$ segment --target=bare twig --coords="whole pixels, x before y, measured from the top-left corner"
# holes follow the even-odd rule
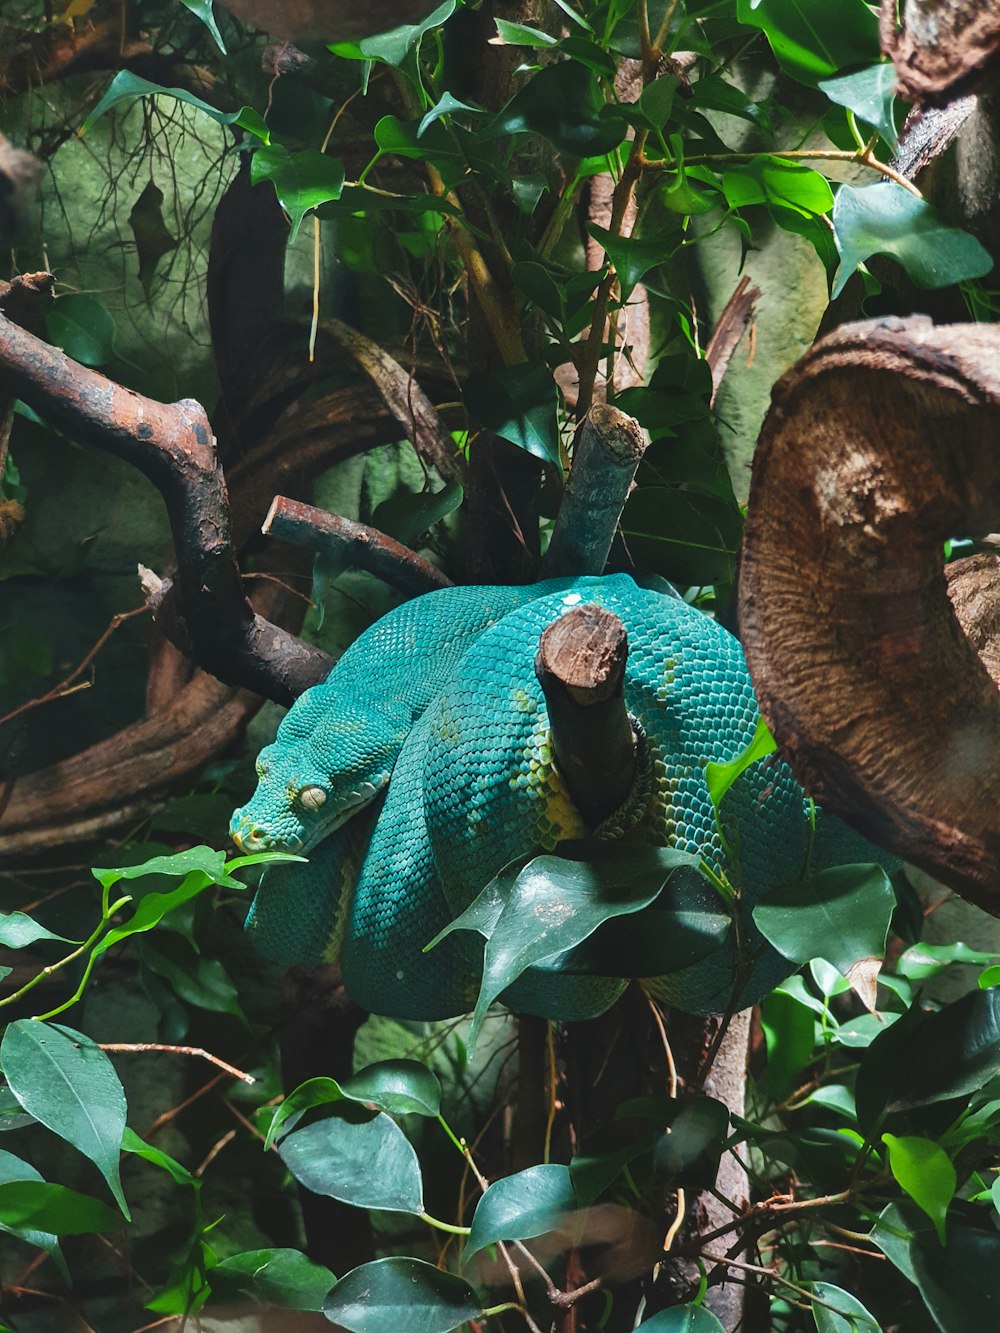
[[[255,1077],[231,1065],[203,1048],[159,1043],[100,1043],[101,1049],[110,1052],[133,1053],[157,1052],[183,1055],[205,1059],[231,1076],[251,1085],[256,1082]]]

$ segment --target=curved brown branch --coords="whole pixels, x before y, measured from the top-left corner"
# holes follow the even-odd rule
[[[276,496],[262,526],[262,532],[289,543],[340,557],[347,563],[377,576],[385,582],[410,596],[418,596],[432,590],[453,586],[452,581],[436,567],[405,546],[372,527],[282,496]]]
[[[74,438],[122,458],[142,471],[159,489],[166,506],[178,556],[177,582],[185,621],[199,664],[222,680],[254,690],[286,704],[329,671],[329,658],[285,631],[256,616],[245,595],[229,524],[228,494],[205,409],[192,399],[164,405],[120,386],[82,366],[0,314],[0,384]]]
[[[851,324],[823,340],[778,383],[755,458],[741,577],[740,613],[747,656],[763,714],[807,790],[873,839],[922,867],[994,915],[1000,915],[1000,693],[980,653],[991,634],[982,612],[959,608],[977,639],[965,636],[949,597],[943,562],[943,541],[958,535],[981,536],[996,528],[1000,504],[1000,328],[984,325],[934,327],[924,318]]]

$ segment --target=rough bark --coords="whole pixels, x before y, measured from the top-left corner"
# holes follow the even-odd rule
[[[945,102],[970,88],[995,57],[1000,44],[1000,12],[995,5],[978,0],[904,0],[900,8],[901,28],[896,30],[897,0],[881,0],[881,33],[883,50],[892,58],[902,88],[909,97],[922,102]]]
[[[964,634],[947,595],[942,543],[955,535],[981,536],[996,527],[1000,488],[995,440],[1000,421],[1000,328],[984,325],[934,328],[923,318],[853,324],[822,340],[777,386],[755,460],[741,578],[740,616],[746,653],[764,716],[808,792],[877,842],[926,870],[994,915],[1000,915],[1000,694],[973,641]]]

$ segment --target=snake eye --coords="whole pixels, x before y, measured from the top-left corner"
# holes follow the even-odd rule
[[[317,810],[324,805],[327,799],[327,794],[324,789],[318,786],[308,786],[302,790],[299,796],[299,802],[304,809],[311,811]]]

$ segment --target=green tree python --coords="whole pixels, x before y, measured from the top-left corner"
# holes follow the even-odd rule
[[[694,854],[738,892],[737,925],[707,957],[678,971],[642,979],[659,999],[690,1012],[718,1012],[758,1000],[795,969],[758,934],[750,913],[760,897],[806,872],[856,862],[894,863],[838,820],[813,809],[785,763],[773,754],[751,765],[728,791],[718,822],[704,775],[707,763],[732,761],[753,739],[759,714],[740,643],[714,620],[677,596],[618,575],[552,580],[522,587],[456,587],[428,593],[390,611],[355,640],[326,680],[297,699],[257,763],[257,791],[233,817],[231,835],[244,852],[277,849],[308,856],[308,863],[278,863],[266,869],[247,923],[260,952],[287,965],[340,960],[347,992],[371,1012],[409,1019],[441,1019],[470,1011],[479,993],[484,941],[474,930],[455,930],[427,953],[424,949],[506,864],[527,853],[593,834],[576,811],[553,760],[545,703],[533,669],[539,637],[548,624],[575,605],[598,604],[617,614],[628,632],[625,703],[644,742],[647,782],[632,819],[596,833],[629,843],[672,847]],[[512,1009],[567,1021],[602,1013],[633,978],[576,974],[556,957],[524,972],[501,998]]]

